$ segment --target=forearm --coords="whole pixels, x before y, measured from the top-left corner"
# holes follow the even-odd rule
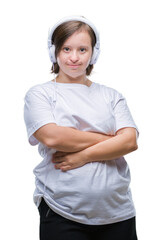
[[[94,145],[76,153],[70,153],[66,154],[62,152],[56,152],[53,156],[52,161],[55,165],[55,168],[64,171],[70,170],[76,168],[81,167],[87,163],[92,162],[98,161],[98,162],[102,161],[106,161],[110,160],[115,159],[124,155],[137,149],[137,145],[136,130],[132,128],[125,128],[127,129],[122,129],[117,132],[115,136],[109,139]]]
[[[84,150],[83,151],[86,157],[86,162],[102,161],[111,160],[118,158],[127,154],[137,149],[137,144],[135,140],[133,141],[134,138],[135,137],[127,134],[119,134],[121,135],[117,135],[112,138],[99,143]]]
[[[59,151],[68,152],[75,152],[83,150],[89,147],[106,140],[111,138],[114,136],[111,136],[99,133],[91,132],[86,132],[78,130],[73,128],[67,127],[60,127],[59,132],[60,133],[57,141],[55,145],[56,146],[50,146],[53,147]]]

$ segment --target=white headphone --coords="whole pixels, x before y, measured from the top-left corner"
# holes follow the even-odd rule
[[[91,65],[95,64],[99,56],[100,50],[100,45],[99,34],[95,26],[87,19],[81,16],[70,16],[62,19],[55,24],[49,32],[48,37],[48,50],[50,59],[52,63],[56,63],[57,61],[55,55],[55,46],[52,42],[52,36],[56,28],[63,23],[70,21],[78,21],[83,22],[87,24],[91,27],[95,34],[96,38],[96,43],[94,47],[92,56],[91,60],[89,64]]]

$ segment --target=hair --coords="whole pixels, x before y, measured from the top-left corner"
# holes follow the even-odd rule
[[[72,35],[76,32],[79,31],[83,30],[87,31],[91,38],[92,51],[93,53],[93,49],[96,43],[96,37],[94,32],[92,28],[87,24],[83,22],[79,21],[70,21],[63,23],[57,27],[53,33],[52,38],[52,44],[56,45],[55,46],[55,56],[57,60],[57,55],[58,55],[65,41]],[[51,73],[55,73],[55,74],[59,73],[59,67],[58,63],[54,63],[52,66],[51,71]],[[86,70],[86,75],[90,75],[92,71],[93,67],[93,65],[89,65]]]

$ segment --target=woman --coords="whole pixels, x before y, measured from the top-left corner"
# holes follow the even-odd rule
[[[83,17],[78,17],[74,16],[62,19],[53,27],[49,34],[48,41],[49,56],[53,64],[52,68],[52,72],[56,74],[55,79],[33,87],[28,91],[25,97],[24,115],[29,141],[31,145],[39,144],[39,152],[44,160],[33,170],[36,177],[36,189],[34,195],[34,201],[39,210],[40,216],[40,240],[72,240],[76,239],[81,240],[113,240],[136,240],[135,214],[135,210],[129,186],[130,182],[130,174],[128,166],[123,156],[137,149],[137,135],[138,131],[124,98],[120,93],[113,89],[101,84],[90,81],[87,76],[91,73],[93,66],[96,62],[100,51],[100,44],[98,32],[93,24],[88,20]]]

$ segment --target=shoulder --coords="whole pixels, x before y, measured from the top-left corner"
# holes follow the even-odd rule
[[[54,95],[54,86],[52,82],[50,81],[40,84],[35,85],[28,89],[28,90],[25,95],[25,98],[32,95],[37,95],[48,97]]]
[[[123,95],[117,90],[108,86],[105,86],[107,85],[97,83],[97,84],[101,91],[104,95],[105,98],[107,102],[115,103],[116,102],[120,99],[123,98]]]
[[[121,93],[117,90],[113,88],[103,84],[97,83],[96,84],[97,86],[103,90],[107,92],[105,93],[111,94],[109,95],[114,95],[119,94]]]

